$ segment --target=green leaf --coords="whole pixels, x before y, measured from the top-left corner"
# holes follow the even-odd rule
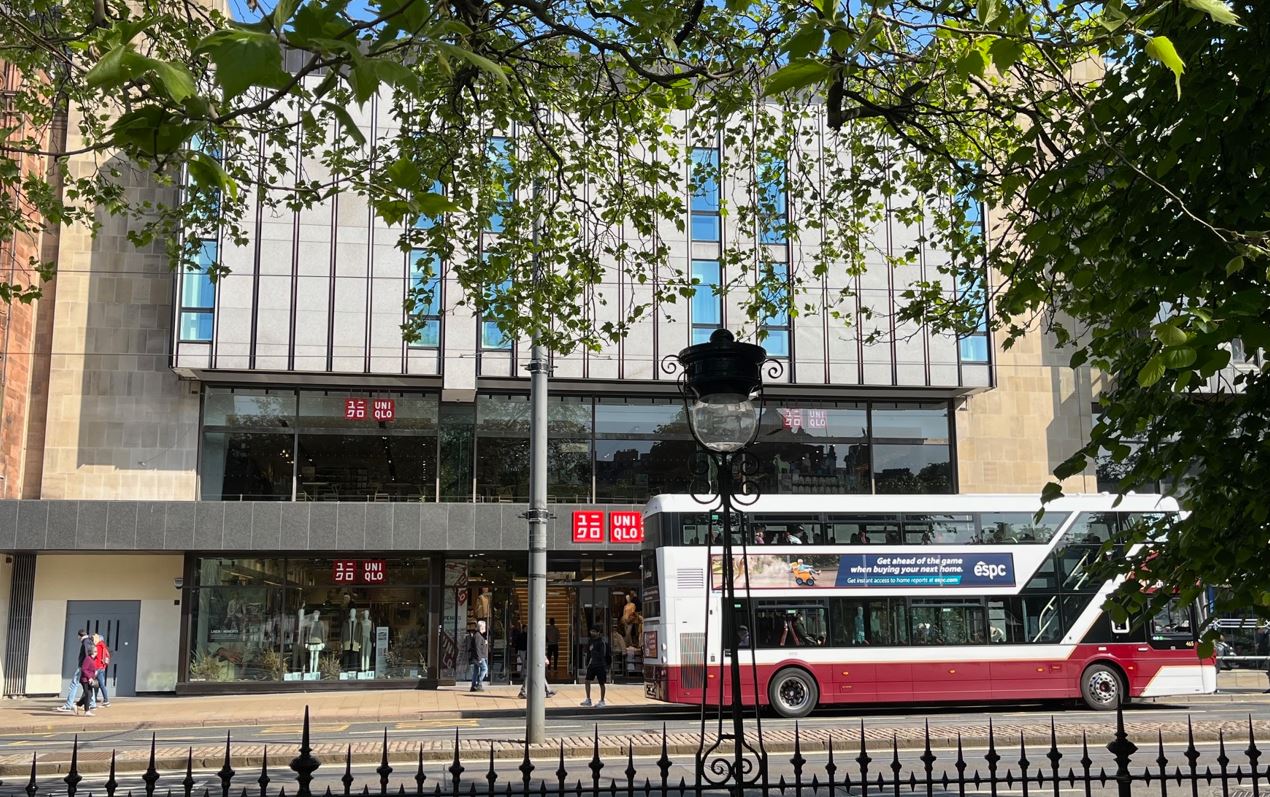
[[[1069,367],[1075,369],[1083,365],[1087,362],[1089,354],[1088,349],[1083,348],[1074,352],[1069,362]]]
[[[1151,357],[1139,372],[1137,377],[1139,386],[1146,388],[1150,387],[1160,381],[1166,372],[1166,368],[1162,356],[1158,354]]]
[[[813,17],[805,22],[802,26],[786,44],[785,49],[792,59],[804,59],[810,54],[820,49],[823,44],[825,32],[818,20]]]
[[[460,207],[444,194],[428,192],[418,196],[417,200],[421,213],[435,217],[447,212],[459,211]]]
[[[980,24],[986,27],[990,25],[1000,15],[1000,4],[999,0],[978,0],[976,7],[976,16]]]
[[[503,68],[492,60],[462,47],[442,41],[434,41],[433,44],[441,51],[453,57],[466,61],[494,77],[505,86],[510,86],[510,82]]]
[[[191,150],[187,164],[187,170],[190,177],[195,183],[207,187],[214,187],[232,198],[236,198],[238,194],[238,185],[228,174],[217,159],[201,151]]]
[[[1241,255],[1233,258],[1226,264],[1225,271],[1226,275],[1230,276],[1242,270],[1245,264],[1244,257]]]
[[[1185,68],[1185,64],[1179,55],[1172,41],[1167,36],[1154,36],[1147,42],[1146,49],[1148,56],[1164,65],[1174,73],[1177,95],[1180,100],[1181,91],[1180,80]]]
[[[1061,484],[1054,482],[1049,482],[1043,488],[1041,496],[1042,503],[1048,503],[1063,496],[1063,490]]]
[[[284,29],[295,13],[300,4],[300,0],[277,0],[272,17],[274,29],[280,31]]]
[[[1226,25],[1239,26],[1239,19],[1230,6],[1220,0],[1183,0],[1184,4],[1206,14],[1218,23]]]
[[[84,79],[87,86],[92,87],[109,87],[121,85],[128,77],[125,71],[124,64],[125,55],[130,51],[125,45],[120,45],[107,52],[96,65],[85,74]]]
[[[1161,353],[1163,361],[1166,367],[1172,369],[1179,369],[1188,368],[1196,362],[1198,356],[1194,348],[1182,346],[1184,347],[1173,347],[1167,348]]]
[[[764,84],[764,96],[769,96],[796,89],[805,87],[828,78],[831,72],[830,67],[824,63],[814,60],[794,60],[772,74]]]
[[[851,45],[854,39],[854,33],[846,29],[838,29],[829,35],[828,42],[831,48],[839,55],[843,54]]]
[[[1022,47],[1016,40],[1005,38],[999,38],[992,43],[989,48],[989,53],[997,70],[1003,74],[1009,71],[1022,55]]]
[[[420,170],[414,162],[407,158],[398,158],[388,165],[384,171],[385,175],[394,186],[407,189],[418,186],[422,178]]]
[[[972,74],[982,77],[987,67],[987,62],[983,53],[976,48],[972,48],[956,62],[955,70],[958,75],[963,78],[967,78]]]
[[[196,88],[194,79],[186,67],[182,65],[146,58],[149,68],[168,95],[175,102],[180,103],[195,94]]]
[[[235,29],[222,29],[209,34],[196,46],[195,52],[206,52],[216,66],[215,77],[223,88],[228,99],[238,96],[252,86],[262,86],[272,88],[282,88],[291,80],[282,68],[282,52],[278,39],[268,33]]]
[[[1186,343],[1188,336],[1184,331],[1179,329],[1174,324],[1167,322],[1156,324],[1153,328],[1154,335],[1160,342],[1166,346],[1179,346]]]
[[[327,101],[323,101],[322,106],[335,116],[341,126],[341,130],[354,139],[354,141],[360,145],[364,145],[366,140],[364,135],[345,107],[342,105]]]

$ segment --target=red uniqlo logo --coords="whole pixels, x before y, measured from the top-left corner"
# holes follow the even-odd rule
[[[824,429],[828,427],[827,418],[827,410],[817,410],[813,409],[808,411],[808,427],[814,429]]]
[[[802,409],[781,409],[779,411],[783,418],[783,424],[784,428],[794,430],[799,429],[803,427],[803,413]]]
[[[384,560],[367,560],[361,562],[361,579],[363,583],[372,584],[380,584],[385,582],[386,578],[386,564]]]
[[[577,543],[602,543],[604,539],[604,513],[597,511],[574,511],[573,516],[573,541]]]
[[[610,542],[615,543],[641,543],[644,539],[643,521],[642,514],[637,512],[611,512],[609,516]]]
[[[389,421],[395,419],[395,401],[392,399],[373,399],[373,418],[377,421]]]
[[[350,420],[363,420],[367,418],[368,405],[367,399],[362,399],[351,398],[345,400],[345,419]]]
[[[333,565],[333,581],[337,584],[350,584],[355,583],[357,576],[356,560],[334,560]]]

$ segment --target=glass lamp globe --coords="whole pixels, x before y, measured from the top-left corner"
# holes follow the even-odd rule
[[[739,342],[726,328],[713,331],[708,341],[685,349],[679,353],[679,361],[684,370],[682,387],[692,434],[699,444],[715,453],[732,453],[742,450],[754,442],[758,432],[761,411],[762,381],[761,367],[766,358],[766,352],[761,346]]]
[[[720,393],[701,397],[690,401],[689,406],[692,428],[698,441],[709,450],[719,453],[728,453],[738,451],[749,445],[756,436],[759,420],[754,396],[737,393]]]

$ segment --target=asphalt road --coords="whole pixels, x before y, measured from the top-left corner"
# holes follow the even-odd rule
[[[899,706],[889,708],[823,709],[800,721],[802,728],[858,727],[862,720],[866,728],[920,728],[928,721],[933,735],[942,730],[985,726],[989,717],[1001,722],[1048,722],[1052,716],[1061,731],[1064,724],[1113,722],[1111,714],[1050,703],[1031,706],[1003,707],[1000,703],[981,707]],[[523,738],[524,722],[519,717],[494,716],[478,718],[425,720],[385,723],[316,723],[312,726],[313,742],[366,742],[382,738],[385,728],[394,741],[453,739],[456,729],[464,740],[511,740]],[[581,716],[548,718],[548,733],[550,737],[590,736],[598,730],[601,736],[618,736],[665,727],[669,733],[698,729],[698,708],[669,706],[640,712],[589,710]],[[1211,698],[1178,699],[1167,703],[1135,703],[1126,708],[1126,719],[1148,719],[1163,722],[1184,722],[1188,715],[1197,720],[1270,720],[1270,696],[1250,695],[1236,702]],[[223,743],[228,731],[236,743],[255,742],[290,750],[298,744],[299,725],[290,723],[282,725],[174,728],[156,731],[160,744],[196,746]],[[110,730],[77,734],[81,750],[101,750],[149,747],[151,730]],[[0,754],[53,748],[76,737],[74,732],[22,733],[0,733]],[[795,722],[774,717],[763,718],[763,730],[791,729]],[[98,711],[104,717],[109,709]]]

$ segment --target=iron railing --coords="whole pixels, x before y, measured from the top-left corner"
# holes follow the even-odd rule
[[[309,797],[390,794],[423,797],[475,797],[479,795],[572,795],[576,797],[750,795],[765,797],[836,797],[920,797],[1012,794],[1024,797],[1061,797],[1065,793],[1132,795],[1211,797],[1260,797],[1270,777],[1270,768],[1263,767],[1251,717],[1247,721],[1247,748],[1218,730],[1216,756],[1206,761],[1187,718],[1184,749],[1168,758],[1162,729],[1141,748],[1126,733],[1123,714],[1117,710],[1115,731],[1104,749],[1111,755],[1101,765],[1092,756],[1086,732],[1081,732],[1080,757],[1068,764],[1075,752],[1062,753],[1054,721],[1050,720],[1048,749],[1032,758],[1021,732],[1016,743],[1000,744],[990,720],[982,758],[969,756],[960,733],[940,758],[927,724],[920,754],[903,763],[899,739],[893,732],[889,745],[870,739],[861,721],[858,739],[830,735],[805,744],[796,725],[791,755],[764,754],[752,783],[742,786],[712,783],[707,762],[690,755],[683,763],[672,760],[664,726],[661,733],[660,756],[654,761],[638,760],[629,745],[617,761],[603,761],[598,729],[587,761],[571,758],[562,740],[547,766],[532,763],[530,746],[522,743],[521,760],[501,758],[501,774],[493,743],[477,765],[463,761],[458,731],[450,761],[426,761],[422,744],[416,758],[394,783],[386,728],[378,767],[358,787],[351,744],[327,783],[315,782],[317,772],[328,765],[314,757],[306,708],[298,754],[289,762],[287,776],[271,770],[267,748],[257,772],[239,773],[232,767],[233,742],[227,735],[221,769],[196,780],[193,749],[185,760],[184,770],[162,775],[156,766],[156,742],[152,736],[148,765],[133,788],[121,785],[113,751],[107,777],[94,788],[80,771],[78,738],[73,744],[65,776],[38,776],[36,754],[26,784],[9,782],[5,794],[46,794],[166,797]],[[824,760],[813,767],[806,753]]]

